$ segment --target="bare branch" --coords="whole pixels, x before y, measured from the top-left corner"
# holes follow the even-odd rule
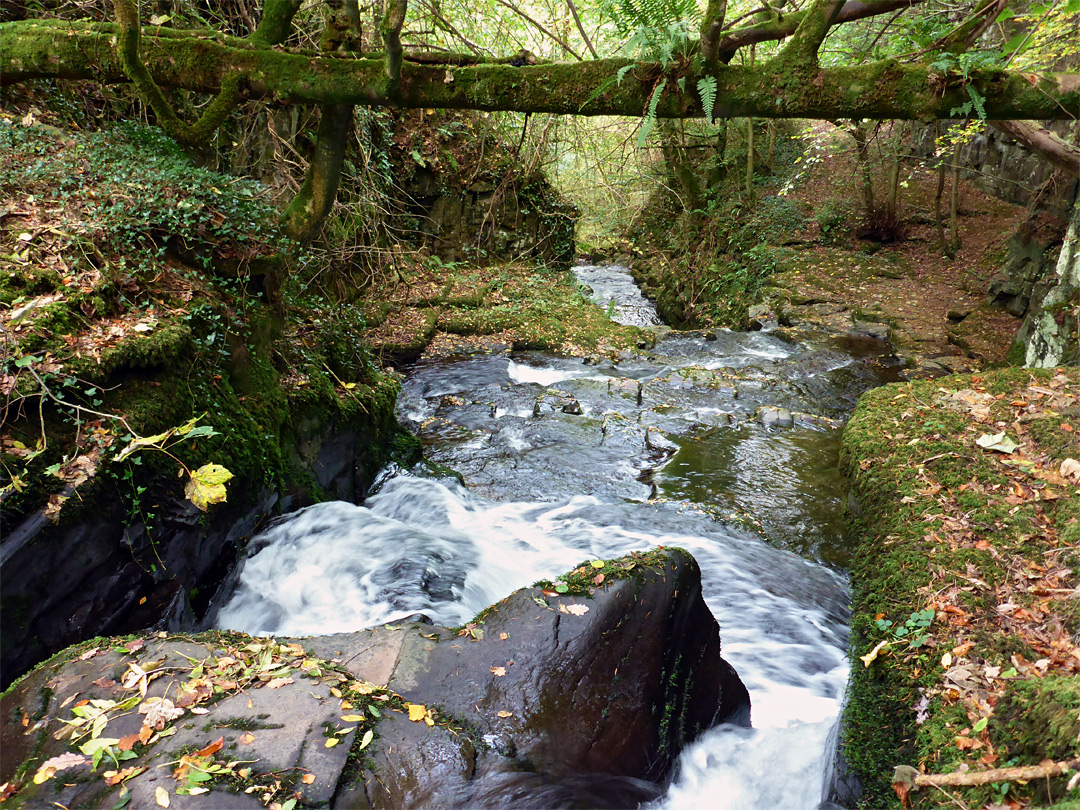
[[[587,47],[594,59],[599,59],[598,55],[582,24],[577,10],[573,0],[566,0],[569,9],[574,19],[576,25]]]

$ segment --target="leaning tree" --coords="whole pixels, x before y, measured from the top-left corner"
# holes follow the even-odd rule
[[[311,236],[334,201],[354,105],[661,118],[734,117],[845,119],[948,119],[973,106],[986,121],[1080,119],[1080,74],[1021,71],[955,59],[978,43],[1012,0],[978,0],[965,10],[961,2],[949,7],[950,28],[930,45],[902,58],[849,61],[822,58],[823,44],[837,26],[916,10],[930,0],[805,0],[801,8],[779,9],[768,3],[728,21],[728,0],[708,0],[696,37],[676,52],[639,51],[636,57],[599,55],[572,0],[565,0],[592,59],[583,59],[569,42],[510,0],[496,0],[551,36],[575,61],[544,61],[525,51],[502,56],[406,46],[408,0],[384,0],[375,49],[364,49],[357,0],[326,0],[325,24],[317,45],[298,46],[290,36],[303,0],[264,0],[260,20],[244,38],[206,27],[179,30],[141,18],[136,0],[114,0],[111,20],[24,19],[0,23],[0,87],[45,78],[130,84],[164,130],[183,145],[205,143],[240,104],[256,98],[321,108],[316,147],[305,182],[285,215],[289,232],[302,241]],[[1011,132],[1070,172],[1080,175],[1076,150],[1032,127],[1013,124]],[[169,97],[176,88],[212,95],[197,121],[184,120]],[[646,21],[658,0],[609,0],[607,5]],[[741,50],[778,42],[766,59],[735,59]],[[659,0],[666,9],[694,10],[696,3]],[[452,20],[440,18],[441,27],[457,33]],[[439,5],[417,0],[437,13]]]

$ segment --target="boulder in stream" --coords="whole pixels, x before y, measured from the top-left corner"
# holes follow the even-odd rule
[[[460,629],[408,623],[331,636],[279,641],[219,632],[86,642],[58,654],[17,683],[2,699],[3,788],[13,806],[112,807],[130,792],[130,807],[159,807],[164,791],[172,807],[261,807],[295,798],[306,804],[333,807],[626,807],[656,797],[682,747],[716,722],[749,725],[749,696],[733,668],[721,658],[718,626],[701,597],[700,571],[690,554],[679,549],[659,549],[602,563],[585,563],[547,588],[520,589]]]

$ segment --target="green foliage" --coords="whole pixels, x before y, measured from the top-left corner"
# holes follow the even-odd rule
[[[657,107],[661,96],[666,86],[667,82],[667,78],[662,78],[654,89],[649,101],[647,109],[637,136],[637,141],[639,148],[643,148],[646,140],[649,135],[655,127],[657,121],[656,114]]]
[[[711,123],[713,120],[713,114],[717,91],[717,79],[711,75],[698,80],[697,87],[706,120]]]
[[[660,62],[666,66],[678,59],[688,56],[692,33],[695,29],[699,13],[695,0],[603,0],[600,6],[602,13],[611,19],[619,36],[627,39],[621,49],[631,55]]]
[[[206,268],[220,258],[244,262],[283,248],[286,243],[277,226],[277,213],[259,184],[194,166],[169,138],[156,128],[129,123],[85,135],[69,143],[39,127],[24,127],[0,118],[0,154],[20,155],[18,160],[4,161],[5,182],[60,205],[79,204],[99,251],[120,256],[117,271],[127,273],[147,269],[171,249],[189,254]]]

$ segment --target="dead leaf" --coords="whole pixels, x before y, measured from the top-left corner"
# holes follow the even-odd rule
[[[96,656],[100,652],[100,648],[95,647],[80,655],[79,658],[80,661],[85,661]]]
[[[293,683],[293,678],[285,678],[279,677],[271,679],[266,685],[266,688],[271,689],[277,689]]]
[[[508,718],[513,716],[512,712],[504,710],[497,711],[497,716],[501,718]]]
[[[890,642],[886,640],[883,640],[876,645],[869,653],[860,657],[864,664],[864,667],[869,667],[872,662],[878,657],[882,650],[890,646]]]
[[[577,604],[565,605],[560,604],[560,610],[565,613],[577,616],[581,616],[589,611],[589,606]]]
[[[159,731],[163,729],[167,723],[183,715],[184,709],[176,707],[171,700],[167,698],[152,697],[146,699],[138,708],[138,712],[147,715],[146,724]]]
[[[977,445],[986,449],[997,451],[1006,454],[1012,454],[1019,446],[1019,444],[1007,436],[1004,431],[993,435],[982,433],[976,440]]]
[[[47,760],[40,766],[33,779],[34,784],[41,784],[51,778],[58,772],[70,769],[90,762],[89,758],[80,754],[66,753]]]
[[[1063,477],[1071,477],[1075,480],[1080,481],[1080,462],[1072,458],[1067,458],[1063,460],[1059,469],[1059,474]]]
[[[249,732],[248,732],[240,736],[240,742],[244,744],[250,744],[255,741],[255,736]]]
[[[305,773],[301,778],[302,783],[309,785],[313,783],[316,779],[315,774],[311,773]]]
[[[222,749],[224,742],[223,736],[195,753],[195,757],[211,757],[216,753]]]
[[[505,667],[499,666],[494,666],[490,668],[490,672],[496,676],[501,677],[505,676],[506,672]]]
[[[164,787],[158,786],[155,791],[155,800],[159,807],[168,808],[170,805],[170,799],[168,791]]]

